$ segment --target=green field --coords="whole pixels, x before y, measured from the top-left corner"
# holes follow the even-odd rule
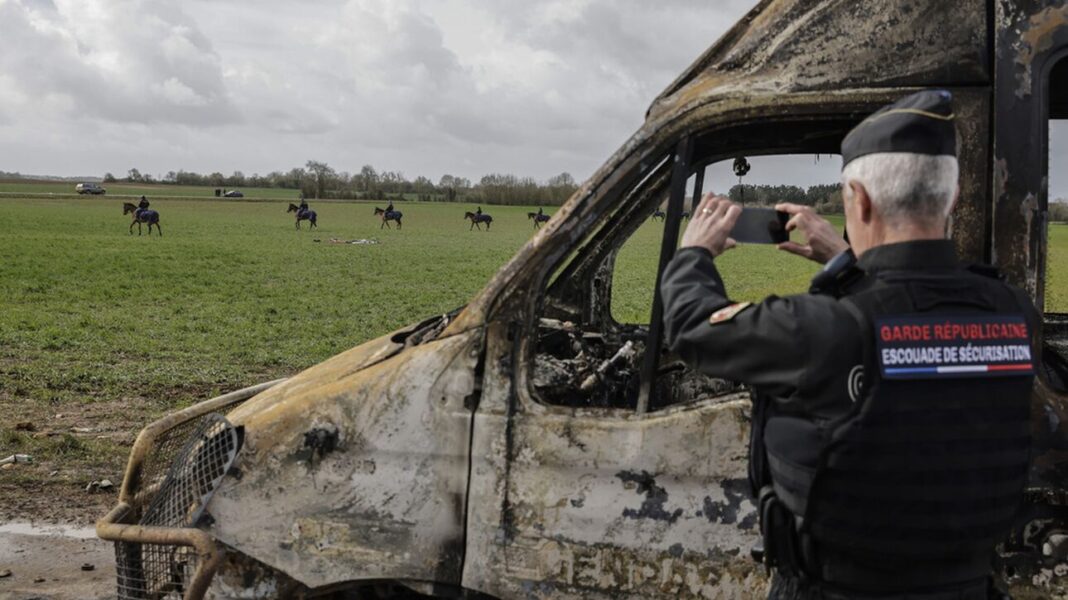
[[[17,484],[39,484],[54,470],[50,483],[82,487],[89,478],[119,478],[130,443],[141,426],[164,413],[226,391],[294,373],[361,342],[468,301],[534,232],[524,207],[484,207],[495,216],[492,232],[470,232],[462,216],[466,205],[404,203],[405,230],[380,230],[369,203],[312,203],[319,214],[320,229],[296,231],[283,202],[156,201],[165,237],[131,236],[118,199],[96,198],[35,199],[0,199],[0,411],[0,458],[16,452],[34,455],[38,464],[0,472],[0,489]],[[748,246],[727,253],[720,261],[731,297],[747,300],[804,290],[816,265],[769,248]],[[625,245],[617,261],[612,311],[618,321],[647,322],[662,224],[649,222]],[[1068,257],[1068,225],[1051,227],[1051,257]],[[377,238],[378,245],[337,245],[324,243],[330,238]],[[1068,308],[1058,277],[1051,277],[1053,304]]]

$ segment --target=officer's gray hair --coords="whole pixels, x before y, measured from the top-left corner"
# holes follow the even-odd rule
[[[853,192],[849,185],[850,181],[860,182],[882,217],[892,222],[905,220],[929,223],[947,217],[952,209],[957,190],[959,171],[958,159],[952,156],[932,156],[910,153],[876,153],[857,158],[846,165],[842,172],[843,198],[850,199]]]

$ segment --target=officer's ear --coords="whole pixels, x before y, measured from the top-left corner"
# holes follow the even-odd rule
[[[872,219],[873,207],[871,199],[863,185],[859,182],[854,180],[849,182],[851,189],[857,215],[862,223],[868,224]]]

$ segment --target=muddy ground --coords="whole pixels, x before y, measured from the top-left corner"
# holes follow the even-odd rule
[[[95,600],[115,597],[114,546],[96,539],[93,527],[32,525],[26,522],[11,522],[0,525],[0,600]]]
[[[125,460],[118,457],[127,451],[136,434],[151,416],[133,415],[109,403],[77,405],[63,408],[61,412],[40,406],[14,405],[0,393],[0,408],[20,412],[17,419],[3,423],[0,445],[5,451],[0,460],[12,453],[29,454],[34,461],[0,466],[0,600],[28,600],[32,598],[55,600],[94,600],[115,597],[114,545],[95,538],[94,524],[116,503]],[[88,483],[108,479],[113,485],[112,489],[87,491]]]

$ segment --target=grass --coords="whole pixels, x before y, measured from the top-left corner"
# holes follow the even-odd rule
[[[812,277],[819,268],[815,263],[781,251],[770,245],[743,245],[724,254],[716,261],[732,301],[758,301],[772,294],[783,295],[806,292]],[[659,224],[647,223],[626,242],[619,252],[613,277],[612,314],[616,321],[628,323],[648,323],[650,315],[663,226]],[[832,221],[839,229],[842,225],[842,217],[831,217]]]
[[[1068,313],[1068,223],[1051,223],[1048,228],[1048,246],[1046,278],[1045,303],[1044,311],[1049,312]]]
[[[167,412],[226,391],[294,373],[371,338],[467,302],[533,233],[526,207],[485,207],[495,218],[492,232],[471,232],[462,217],[466,204],[403,204],[405,230],[381,230],[368,203],[314,203],[321,228],[296,232],[282,202],[251,203],[195,200],[158,200],[152,206],[160,211],[164,238],[130,235],[117,198],[0,199],[0,411],[0,458],[16,452],[34,455],[40,463],[28,471],[0,471],[0,486],[58,469],[91,470],[94,478],[119,479],[129,445],[141,426]],[[748,246],[727,253],[720,261],[730,295],[739,301],[803,291],[817,266],[771,248]],[[617,261],[612,310],[618,321],[647,322],[663,224],[649,222],[624,246]],[[1059,267],[1068,256],[1068,226],[1051,226],[1050,252]],[[1068,310],[1068,276],[1050,273],[1051,304]],[[377,238],[381,244],[362,246],[314,243],[331,238]],[[20,422],[29,422],[36,431],[18,430]],[[71,475],[81,487],[89,476]]]

